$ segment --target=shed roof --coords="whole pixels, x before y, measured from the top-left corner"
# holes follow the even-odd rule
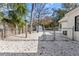
[[[61,20],[57,21],[60,23],[63,22],[67,22],[67,17],[65,15]]]

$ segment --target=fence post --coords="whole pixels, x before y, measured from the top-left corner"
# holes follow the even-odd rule
[[[52,39],[56,40],[55,35],[55,27],[54,29],[54,38]]]
[[[43,25],[43,40],[46,40],[46,37],[45,34],[46,36],[45,31],[46,30]]]

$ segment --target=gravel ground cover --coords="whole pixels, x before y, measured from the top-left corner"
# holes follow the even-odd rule
[[[9,56],[7,55],[16,56],[79,56],[79,42],[77,41],[72,41],[67,38],[66,38],[62,35],[60,35],[61,33],[58,34],[57,32],[55,39],[56,38],[55,42],[53,39],[53,32],[48,31],[44,33],[40,32],[41,33],[34,33],[30,35],[29,33],[28,35],[28,39],[26,38],[24,38],[24,34],[14,36],[10,37],[8,37],[8,38],[4,40],[0,40],[0,55]]]

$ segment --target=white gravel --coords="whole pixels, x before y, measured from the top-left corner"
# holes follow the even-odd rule
[[[38,44],[38,39],[42,34],[42,32],[38,33],[34,32],[35,33],[30,34],[29,33],[27,38],[25,38],[25,34],[22,34],[14,36],[7,37],[6,39],[2,40],[0,40],[0,51],[1,53],[6,52],[19,53],[36,53],[37,52]]]
[[[44,35],[41,31],[40,33],[34,33],[30,35],[29,33],[28,35],[28,39],[26,38],[24,38],[24,34],[22,35],[23,34],[15,36],[12,37],[12,36],[4,40],[0,40],[0,53],[1,51],[0,55],[28,55],[32,56],[30,55],[37,56],[38,54],[38,56],[42,55],[43,56],[77,56],[75,55],[79,56],[79,42],[77,41],[70,41],[69,39],[65,38],[64,37],[64,36],[59,33],[59,35],[57,32],[56,36],[56,40],[54,42],[53,39],[53,32],[45,32]]]

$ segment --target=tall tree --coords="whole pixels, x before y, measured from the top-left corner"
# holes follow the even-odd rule
[[[24,18],[25,18],[25,16],[27,15],[27,5],[22,3],[14,3],[10,5],[10,7],[15,14],[14,15],[15,15],[15,20],[12,14],[13,19],[14,19],[14,23],[16,23],[16,29],[18,27],[20,29],[20,27],[23,28],[23,27],[21,27],[21,26],[23,26],[23,22],[26,23],[24,22],[25,19]],[[23,19],[24,19],[24,20]],[[21,24],[22,23],[22,24]],[[20,26],[20,27],[19,27]]]
[[[36,4],[32,3],[31,11],[31,15],[30,26],[30,35],[33,29],[33,17],[34,5]]]
[[[62,7],[68,12],[73,9],[74,9],[79,6],[79,4],[77,3],[62,3]]]
[[[53,19],[56,19],[54,20],[58,21],[62,18],[64,17],[67,12],[66,10],[62,9],[56,9],[58,10],[52,9],[53,11],[53,15],[52,13]]]
[[[38,26],[40,25],[40,20],[46,16],[48,14],[50,14],[49,9],[51,8],[47,8],[45,3],[41,3],[37,4],[37,2],[34,7],[34,15],[33,13],[34,17],[33,15],[34,19],[37,19],[38,21],[37,27]]]
[[[8,11],[5,11],[9,13],[7,13],[8,15],[6,18],[4,14],[2,20],[1,20],[4,24],[3,23],[5,30],[6,28],[5,24],[6,26],[5,22],[6,23],[10,25],[13,25],[10,27],[14,27],[15,25],[15,28],[17,24],[18,27],[22,27],[22,24],[24,26],[23,22],[24,23],[25,23],[23,19],[24,15],[25,17],[27,13],[27,5],[23,3],[9,3],[11,4],[7,3],[9,4],[5,3],[7,4],[3,3],[4,4],[0,4],[0,7],[4,9],[4,11],[1,11],[3,14],[5,10],[6,9]],[[4,32],[5,36],[6,38],[6,34],[5,34],[6,30]],[[9,16],[9,17],[8,18],[8,16]],[[1,18],[1,17],[0,16],[0,18]],[[5,7],[6,7],[6,8],[5,8]]]

